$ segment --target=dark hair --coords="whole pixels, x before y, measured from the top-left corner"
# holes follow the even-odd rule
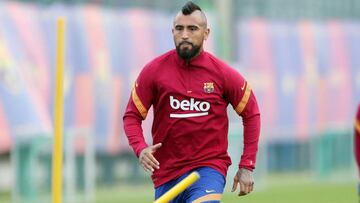
[[[202,11],[200,7],[196,4],[191,1],[188,1],[182,8],[182,13],[185,15],[190,15],[192,13],[197,10]]]

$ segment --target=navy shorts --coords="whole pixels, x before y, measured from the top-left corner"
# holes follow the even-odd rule
[[[209,167],[202,167],[195,169],[184,174],[178,178],[170,181],[160,186],[155,189],[155,199],[157,199],[169,190],[179,182],[188,176],[191,172],[196,171],[200,174],[200,179],[181,193],[171,201],[168,203],[198,203],[202,202],[211,203],[219,203],[223,193],[225,184],[225,177],[219,172]]]

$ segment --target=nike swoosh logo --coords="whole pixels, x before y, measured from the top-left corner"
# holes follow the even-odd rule
[[[246,80],[241,88],[242,92],[243,91],[246,85]]]
[[[205,190],[206,193],[210,193],[215,192],[215,190]]]

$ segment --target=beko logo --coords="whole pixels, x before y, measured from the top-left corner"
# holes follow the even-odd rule
[[[173,118],[186,118],[193,117],[204,116],[208,115],[208,112],[210,108],[210,103],[208,102],[202,101],[204,102],[197,101],[196,102],[194,98],[190,98],[190,100],[184,100],[180,101],[175,98],[172,96],[170,96],[170,104],[171,108],[176,110],[179,109],[186,111],[187,110],[194,111],[198,111],[195,113],[190,113],[174,114],[170,114],[170,117]]]

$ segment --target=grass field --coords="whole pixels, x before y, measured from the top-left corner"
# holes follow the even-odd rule
[[[230,189],[227,189],[223,197],[222,202],[227,203],[233,203],[237,202],[248,203],[353,203],[357,202],[356,183],[352,182],[340,183],[332,181],[326,181],[316,182],[308,179],[302,176],[287,176],[282,175],[278,176],[273,176],[270,178],[266,179],[266,184],[255,190],[252,194],[243,197],[239,197],[235,194],[230,192]],[[122,185],[115,188],[111,188],[99,190],[97,194],[97,203],[114,203],[119,202],[144,203],[153,201],[153,190],[151,185],[131,186],[126,186]]]
[[[232,193],[226,192],[221,202],[228,203],[240,202],[247,203],[356,203],[357,199],[354,184],[298,184],[300,185],[295,185],[279,187],[273,187],[260,191],[256,191],[249,196],[239,197]],[[127,188],[118,188],[118,190],[105,190],[98,193],[96,203],[111,203],[122,202],[141,203],[152,202],[152,192],[143,187],[129,187]],[[146,191],[140,191],[144,189]]]
[[[340,183],[335,181],[325,181],[317,182],[309,179],[301,175],[276,175],[264,180],[264,182],[261,186],[256,185],[255,190],[252,194],[242,197],[238,197],[235,193],[231,193],[229,188],[227,188],[222,200],[225,203],[233,203],[237,202],[242,203],[354,203],[358,202],[356,190],[356,182],[344,182]],[[138,185],[134,184],[128,185],[121,184],[113,187],[99,188],[96,193],[96,203],[149,203],[153,201],[153,190],[149,180],[148,184],[142,184]],[[0,203],[6,203],[10,202],[10,193],[0,193]],[[229,185],[233,183],[228,183]]]

